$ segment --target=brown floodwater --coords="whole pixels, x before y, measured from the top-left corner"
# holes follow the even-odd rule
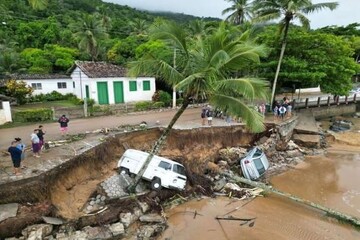
[[[218,240],[243,239],[290,240],[295,239],[306,240],[329,239],[339,239],[351,240],[360,239],[360,231],[348,225],[328,217],[322,212],[274,195],[269,195],[263,198],[259,197],[245,205],[246,201],[235,200],[223,197],[214,199],[195,200],[174,208],[167,212],[169,227],[159,239],[185,240],[190,239],[214,239]],[[360,172],[360,149],[357,147],[339,146],[330,147],[328,154],[324,156],[309,157],[295,168],[271,179],[271,184],[278,189],[298,196],[344,213],[360,218],[360,186],[358,182],[358,176]],[[256,218],[252,227],[248,224],[242,225],[243,221],[227,220],[216,220],[215,217],[225,217],[231,216],[235,218]],[[194,218],[195,211],[199,214]]]

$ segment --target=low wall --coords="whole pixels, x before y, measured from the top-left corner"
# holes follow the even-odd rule
[[[321,92],[320,86],[313,88],[306,88],[300,89],[296,89],[295,92],[297,95],[300,91],[300,93],[315,93],[313,92],[317,93]]]
[[[340,106],[335,105],[326,107],[313,108],[309,109],[311,111],[313,115],[316,119],[321,118],[331,117],[335,116],[351,114],[356,112],[356,104],[350,104],[346,105],[338,105]]]
[[[6,101],[2,102],[1,101],[0,112],[0,125],[4,124],[8,122],[12,122],[12,117],[11,112],[10,103]]]

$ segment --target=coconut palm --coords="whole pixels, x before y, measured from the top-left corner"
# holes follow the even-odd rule
[[[233,23],[237,25],[243,24],[246,20],[250,20],[252,17],[252,5],[250,1],[248,0],[226,0],[227,2],[231,2],[232,6],[223,10],[221,15],[224,15],[230,13],[230,15],[225,19],[228,21]]]
[[[84,15],[82,19],[80,19],[75,23],[71,24],[70,27],[75,33],[74,34],[75,38],[79,41],[79,48],[87,52],[91,57],[94,62],[96,60],[99,53],[99,47],[98,40],[108,37],[106,30],[101,21],[97,19],[95,15]]]
[[[275,75],[272,89],[271,102],[272,104],[274,100],[276,86],[286,46],[286,42],[289,28],[290,26],[290,22],[297,19],[304,28],[309,29],[310,27],[310,22],[305,15],[311,13],[325,9],[334,10],[338,6],[338,2],[333,2],[321,3],[313,4],[311,0],[254,0],[253,4],[254,4],[255,19],[252,19],[258,22],[266,22],[272,20],[281,19],[279,24],[280,28],[280,31],[282,35],[281,40],[282,45],[279,59],[278,64]]]
[[[152,149],[149,156],[141,170],[137,176],[135,183],[129,187],[130,192],[134,190],[154,154],[158,152],[175,123],[190,103],[190,99],[207,99],[212,106],[227,110],[228,113],[234,116],[241,117],[251,131],[259,132],[264,130],[263,117],[249,105],[255,99],[265,99],[267,96],[267,82],[257,79],[245,77],[240,79],[234,77],[238,70],[248,66],[249,62],[259,62],[259,56],[264,55],[265,49],[262,45],[256,45],[245,37],[246,35],[235,35],[233,31],[227,29],[224,23],[217,29],[203,37],[199,37],[195,38],[187,33],[180,27],[172,23],[165,22],[157,27],[152,33],[152,38],[161,39],[169,44],[170,49],[177,48],[177,61],[176,68],[170,63],[165,62],[161,59],[157,59],[152,56],[144,56],[141,60],[129,63],[129,73],[131,76],[148,75],[152,75],[166,80],[170,86],[176,86],[176,89],[182,91],[184,100],[182,105],[176,113],[165,130]]]

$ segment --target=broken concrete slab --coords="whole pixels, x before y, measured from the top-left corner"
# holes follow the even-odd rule
[[[125,232],[124,225],[122,223],[118,222],[113,224],[112,223],[109,227],[109,231],[110,230],[114,238],[115,237],[119,237],[119,236],[124,234]]]
[[[0,207],[0,222],[4,221],[4,220],[9,218],[14,217],[17,215],[18,207],[19,209],[19,204],[17,203],[10,203],[8,204],[1,204]]]
[[[62,219],[58,218],[50,217],[46,217],[44,216],[42,217],[45,222],[49,224],[56,225],[61,225],[65,222]]]
[[[298,145],[303,146],[301,147],[314,148],[320,148],[320,136],[318,135],[297,134],[296,134],[294,134],[293,137],[293,141]]]
[[[27,239],[37,240],[38,239],[43,239],[47,236],[50,235],[53,229],[53,226],[50,224],[37,224],[29,226],[22,230],[22,235]]]

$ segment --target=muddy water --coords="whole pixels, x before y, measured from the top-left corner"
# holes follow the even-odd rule
[[[270,240],[289,239],[313,240],[320,239],[360,239],[360,232],[347,225],[339,223],[335,220],[327,217],[321,212],[273,195],[263,198],[258,198],[243,206],[247,202],[239,201],[233,201],[226,198],[210,199],[198,201],[193,201],[171,210],[167,213],[169,217],[169,227],[159,239],[225,239],[266,239]],[[354,147],[334,146],[327,155],[308,158],[294,169],[275,177],[271,181],[272,185],[279,189],[334,209],[360,218],[360,186],[357,179],[360,168],[360,149]],[[255,224],[252,228],[247,225],[240,226],[241,222],[235,221],[218,221],[214,219],[236,209],[230,216],[242,218],[249,218],[256,217]],[[195,210],[204,216],[197,215],[195,219],[193,214]]]

